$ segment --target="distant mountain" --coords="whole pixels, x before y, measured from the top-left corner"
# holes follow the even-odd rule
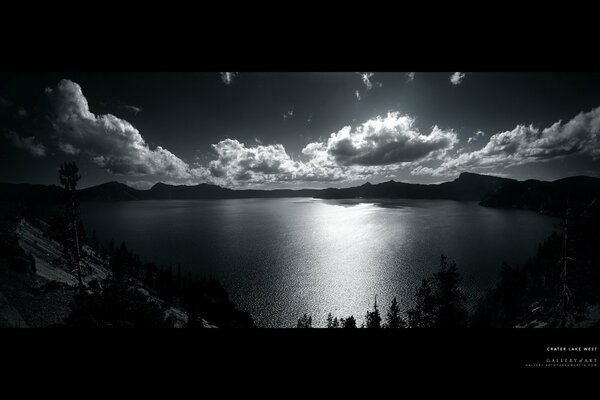
[[[83,201],[163,200],[170,199],[219,199],[252,198],[303,197],[311,197],[327,199],[356,198],[417,198],[467,200],[474,201],[481,200],[486,193],[496,190],[505,183],[513,180],[499,177],[469,173],[462,173],[456,180],[440,184],[428,185],[403,183],[391,181],[378,184],[367,183],[361,186],[341,189],[305,189],[295,190],[287,189],[265,190],[235,190],[209,184],[187,185],[173,185],[158,183],[147,190],[137,190],[120,183],[114,182],[85,189],[80,191]]]
[[[341,189],[324,189],[315,197],[322,198],[332,199],[347,198],[403,198],[426,199],[447,199],[467,201],[476,201],[481,200],[486,193],[495,191],[505,183],[515,181],[510,179],[486,175],[482,175],[464,172],[454,181],[437,184],[432,184],[428,185],[420,184],[413,184],[390,181],[374,185],[369,183],[356,187]]]
[[[600,178],[577,176],[557,180],[550,182],[534,180],[508,182],[496,191],[488,193],[482,198],[480,205],[489,207],[526,209],[549,215],[564,216],[566,208],[578,208],[585,207],[600,200]]]
[[[567,197],[573,204],[600,198],[600,178],[580,177],[567,178],[551,182],[533,180],[521,181],[493,176],[465,172],[453,181],[437,184],[414,184],[392,181],[376,184],[366,183],[360,186],[347,188],[309,189],[292,190],[288,189],[266,190],[235,190],[209,184],[200,184],[192,186],[158,183],[146,190],[138,190],[118,182],[111,182],[79,190],[81,201],[109,201],[188,199],[225,199],[250,198],[307,197],[326,199],[369,198],[448,199],[462,201],[478,201],[484,206],[528,209],[549,214],[558,214],[563,211]],[[0,184],[0,201],[4,200],[42,204],[59,203],[64,200],[64,190],[57,186],[22,184]]]
[[[80,197],[81,201],[116,201],[139,200],[144,199],[144,192],[130,187],[120,182],[115,181],[79,190]]]
[[[235,190],[205,183],[192,186],[184,185],[172,185],[161,183],[156,183],[153,187],[146,191],[137,191],[137,195],[142,198],[154,200],[177,199],[223,199],[246,198],[266,198],[289,197],[312,197],[319,191],[310,189],[292,190],[285,189],[273,190]]]

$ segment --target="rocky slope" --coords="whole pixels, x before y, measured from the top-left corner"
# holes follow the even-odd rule
[[[77,282],[76,271],[70,271],[64,266],[68,265],[62,254],[61,245],[49,237],[47,224],[38,220],[34,224],[22,218],[14,229],[14,237],[18,244],[18,249],[24,256],[3,257],[0,261],[0,327],[39,327],[60,326],[71,312],[71,304],[77,291]],[[83,281],[86,286],[91,282],[104,280],[109,274],[106,264],[85,244],[82,248]],[[187,314],[179,309],[171,307],[165,311],[165,318],[171,317],[175,327],[184,327],[187,321]],[[133,287],[152,301],[162,304],[162,300],[155,297],[139,282],[132,282]],[[208,327],[215,327],[203,320],[203,326]]]

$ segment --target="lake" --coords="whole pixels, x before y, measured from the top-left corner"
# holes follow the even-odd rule
[[[325,200],[306,198],[282,198],[276,199],[191,200],[141,201],[82,204],[82,217],[88,232],[95,230],[100,241],[105,245],[113,238],[117,244],[124,240],[145,262],[177,265],[201,275],[211,275],[221,282],[239,308],[251,313],[259,327],[292,327],[304,312],[313,316],[313,326],[324,326],[328,311],[339,317],[354,315],[359,325],[363,322],[365,313],[372,305],[376,295],[383,316],[394,295],[403,310],[412,306],[412,295],[422,279],[439,268],[439,258],[442,253],[456,261],[463,278],[463,287],[471,303],[497,282],[502,261],[517,266],[535,254],[538,244],[558,226],[559,220],[528,211],[485,208],[476,203],[441,200]]]

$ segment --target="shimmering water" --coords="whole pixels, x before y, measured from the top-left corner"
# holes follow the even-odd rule
[[[490,209],[479,206],[475,203],[440,200],[322,200],[304,198],[266,199],[144,201],[109,203],[84,203],[81,211],[87,230],[95,229],[100,240],[106,244],[112,238],[118,243],[123,240],[146,261],[162,264],[181,264],[182,268],[213,276],[222,282],[236,304],[242,309],[250,312],[260,327],[287,327],[295,325],[297,318],[305,312],[313,316],[313,325],[323,325],[328,312],[345,317],[353,314],[360,325],[376,294],[383,313],[394,295],[404,309],[411,306],[414,289],[424,277],[438,269],[442,252],[456,261],[464,279],[464,289],[471,301],[496,282],[502,261],[517,265],[535,254],[537,244],[555,229],[558,220],[526,211]]]

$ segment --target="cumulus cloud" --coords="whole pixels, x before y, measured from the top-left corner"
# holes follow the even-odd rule
[[[292,160],[287,154],[283,146],[279,144],[275,145],[247,147],[242,143],[237,140],[230,139],[226,139],[212,146],[218,157],[217,160],[210,161],[209,168],[214,177],[220,178],[223,177],[232,178],[235,180],[255,180],[259,176],[263,176],[288,173],[292,168]]]
[[[237,72],[220,72],[220,75],[223,82],[227,85],[231,84],[234,79],[238,74]]]
[[[485,133],[483,131],[479,130],[477,131],[476,131],[474,135],[468,138],[467,141],[469,143],[471,143],[478,140],[479,137],[481,137],[485,136]]]
[[[559,121],[546,128],[541,129],[531,125],[517,125],[514,129],[492,135],[484,147],[475,151],[462,153],[446,157],[438,167],[429,169],[417,168],[412,172],[416,174],[443,175],[452,175],[461,170],[478,168],[483,169],[493,169],[511,167],[529,163],[550,161],[573,155],[588,156],[595,160],[600,159],[600,106],[588,112],[582,112],[566,122]]]
[[[407,82],[410,82],[414,80],[415,76],[415,72],[407,72],[406,74],[407,78]]]
[[[287,153],[283,145],[279,144],[271,145],[259,145],[249,146],[234,139],[227,139],[212,145],[218,159],[210,161],[207,169],[200,167],[194,174],[204,174],[205,178],[216,183],[229,185],[246,184],[256,184],[279,183],[293,181],[332,181],[341,180],[346,177],[339,168],[321,163],[318,159],[313,158],[307,161],[295,160]]]
[[[359,102],[361,99],[361,98],[359,90],[356,90],[355,92],[355,96]]]
[[[228,184],[251,183],[278,183],[292,181],[352,181],[390,172],[414,163],[426,160],[436,160],[444,156],[458,141],[455,132],[434,127],[429,134],[422,134],[414,125],[414,118],[396,113],[390,113],[385,117],[377,117],[369,120],[355,128],[347,126],[331,134],[328,138],[308,143],[302,150],[302,155],[296,160],[287,153],[282,144],[249,146],[234,139],[226,139],[212,146],[217,158],[209,163],[207,170],[213,181]]]
[[[47,88],[46,92],[51,99],[54,110],[52,122],[58,139],[58,146],[60,150],[68,154],[75,154],[80,153],[88,155],[92,161],[113,174],[140,175],[162,175],[177,178],[186,178],[190,176],[188,165],[168,150],[158,146],[152,150],[137,129],[130,123],[111,114],[101,115],[96,115],[91,112],[87,101],[80,86],[76,83],[69,80],[61,80],[55,88]]]
[[[369,120],[354,129],[349,125],[336,132],[331,134],[327,141],[322,143],[311,143],[305,148],[313,155],[317,148],[337,163],[344,166],[355,165],[369,166],[411,162],[428,157],[441,157],[458,142],[457,134],[450,130],[443,130],[434,125],[430,134],[423,134],[414,126],[415,118],[395,112],[391,112],[385,117],[379,116]]]
[[[454,72],[450,77],[450,81],[453,85],[457,85],[461,84],[466,75],[465,73],[461,72]]]
[[[36,141],[36,139],[34,136],[24,137],[13,131],[9,130],[6,133],[6,135],[10,140],[14,147],[21,149],[26,151],[35,157],[42,157],[46,155],[47,151],[46,147],[42,144]]]

